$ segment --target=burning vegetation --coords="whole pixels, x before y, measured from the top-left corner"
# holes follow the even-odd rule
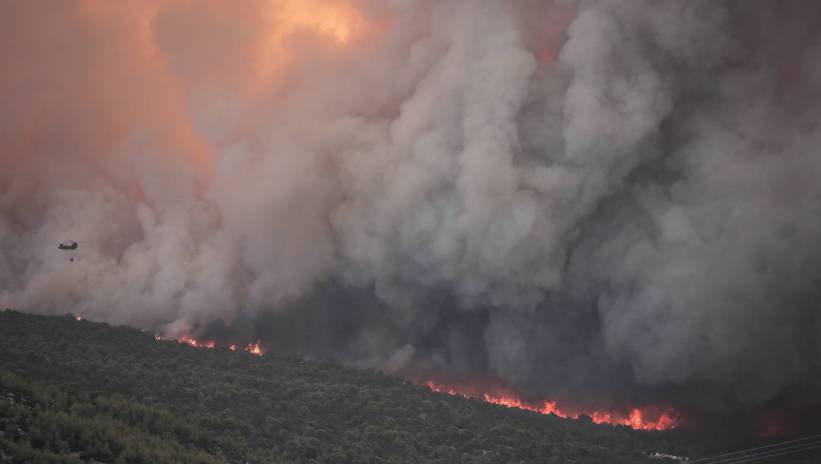
[[[553,401],[544,401],[537,403],[524,401],[512,392],[489,391],[479,394],[467,393],[475,389],[442,384],[432,380],[421,382],[434,392],[478,400],[507,407],[520,409],[567,419],[577,419],[587,416],[594,424],[601,424],[627,426],[635,430],[654,431],[660,431],[669,430],[677,427],[681,424],[679,414],[671,407],[662,408],[654,406],[629,408],[626,412],[608,411],[592,411],[570,412]],[[215,340],[202,340],[189,336],[181,336],[176,341],[196,348],[213,349],[218,347]],[[263,356],[263,352],[261,341],[245,345],[231,344],[224,346],[231,351],[244,351],[256,356]]]
[[[762,419],[762,437],[804,430],[793,418],[821,395],[821,313],[815,309],[821,272],[821,155],[821,41],[818,2],[634,0],[588,1],[343,0],[139,1],[6,1],[0,21],[0,96],[0,306],[52,314],[70,307],[89,319],[182,336],[178,342],[206,350],[284,353],[430,376],[436,383],[456,378],[494,378],[511,391],[440,387],[443,391],[542,413],[663,431],[715,412],[729,417],[797,403],[787,416]],[[231,335],[207,331],[221,323]]]
[[[218,347],[216,341],[212,340],[202,340],[189,336],[182,336],[176,339],[177,343],[185,344],[195,348],[213,349]],[[260,341],[256,341],[245,345],[231,344],[224,347],[231,351],[243,351],[256,356],[263,356],[264,352],[262,345]],[[156,341],[161,341],[163,337],[155,336]]]
[[[676,434],[639,432],[625,427],[601,427],[585,421],[570,421],[493,406],[457,396],[436,394],[425,388],[374,372],[284,356],[239,356],[217,341],[210,350],[208,340],[197,340],[198,350],[188,349],[172,340],[160,344],[149,334],[137,330],[91,322],[78,323],[70,318],[34,316],[0,311],[0,446],[3,462],[46,462],[51,454],[73,454],[83,461],[167,462],[221,464],[227,462],[308,462],[325,463],[386,461],[399,464],[575,462],[581,464],[650,464],[647,449],[681,455],[686,449],[669,444]]]
[[[561,418],[570,419],[577,419],[587,416],[594,424],[601,424],[627,426],[635,430],[654,431],[661,431],[668,430],[678,427],[681,423],[678,413],[671,407],[662,408],[653,406],[629,408],[626,412],[608,411],[583,411],[571,412],[552,401],[544,401],[537,403],[524,401],[510,391],[487,391],[480,394],[470,393],[475,389],[442,384],[432,380],[421,382],[432,391],[478,400],[511,408],[526,410],[546,415],[554,415]],[[218,347],[216,340],[202,340],[189,336],[181,336],[175,341],[196,348],[213,349]],[[256,356],[264,355],[261,341],[245,345],[231,344],[224,346],[231,351],[244,351]],[[159,341],[161,337],[154,337]]]
[[[512,408],[516,408],[530,411],[545,415],[550,414],[563,418],[578,419],[587,415],[595,424],[602,424],[628,426],[636,430],[655,431],[662,431],[675,428],[680,425],[679,415],[672,407],[662,408],[654,407],[638,408],[634,407],[629,409],[626,413],[610,411],[611,412],[595,411],[567,413],[556,402],[546,401],[539,403],[534,403],[523,401],[512,393],[485,392],[477,396],[467,393],[467,389],[439,384],[431,380],[423,383],[433,391],[443,393],[475,399]]]

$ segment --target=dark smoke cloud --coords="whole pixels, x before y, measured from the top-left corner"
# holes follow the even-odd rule
[[[504,383],[524,395],[598,406],[667,402],[709,411],[753,406],[819,388],[821,319],[816,308],[821,280],[821,160],[820,156],[821,48],[818,2],[734,1],[392,1],[78,2],[4,2],[0,40],[0,305],[44,313],[79,312],[91,318],[175,334],[200,331],[235,338],[261,336],[273,350],[336,359],[399,373]],[[68,238],[82,243],[73,264],[55,246]]]

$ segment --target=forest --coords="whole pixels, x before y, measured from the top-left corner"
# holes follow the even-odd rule
[[[629,463],[660,462],[647,456],[652,451],[694,456],[714,452],[686,431],[642,432],[621,426],[594,425],[589,419],[567,420],[440,393],[372,370],[355,369],[331,362],[306,360],[267,353],[262,357],[222,348],[203,350],[173,341],[157,340],[153,334],[133,329],[77,320],[72,316],[35,316],[8,310],[0,312],[0,462],[21,463],[318,463],[441,463]],[[805,457],[788,462],[813,462]]]

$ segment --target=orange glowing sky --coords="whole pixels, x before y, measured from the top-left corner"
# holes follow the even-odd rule
[[[21,27],[7,32],[19,46],[8,55],[0,88],[13,95],[15,86],[41,86],[36,99],[30,99],[18,114],[21,129],[4,149],[14,156],[9,167],[20,168],[19,161],[32,154],[45,123],[58,124],[62,130],[77,132],[77,140],[90,140],[83,132],[95,131],[94,146],[80,147],[91,163],[101,163],[106,158],[122,156],[123,141],[150,135],[157,151],[175,156],[202,183],[206,183],[214,166],[214,149],[198,123],[196,101],[205,84],[215,84],[229,94],[249,101],[276,91],[280,79],[286,72],[301,41],[314,40],[324,48],[324,53],[340,52],[374,29],[349,0],[254,0],[240,3],[205,0],[200,2],[83,0],[54,6],[52,17],[43,17],[38,8],[20,8],[18,24],[35,22],[44,26],[44,32]]]
[[[821,132],[810,129],[816,110],[810,65],[821,53],[814,23],[773,43],[768,29],[729,14],[737,7],[704,1],[699,8],[607,6],[607,2],[373,0],[18,0],[4,8],[0,58],[0,235],[8,246],[0,256],[0,305],[41,313],[77,307],[89,319],[136,326],[165,336],[200,335],[207,324],[274,324],[292,313],[305,318],[298,340],[315,340],[315,327],[357,327],[318,347],[342,359],[437,372],[434,381],[448,381],[463,364],[507,389],[475,390],[485,384],[430,385],[432,389],[534,411],[653,430],[696,421],[677,394],[701,402],[701,381],[708,378],[710,400],[769,401],[804,380],[810,357],[805,306],[791,295],[812,295],[815,245],[821,221],[814,221],[821,163],[812,153]],[[82,251],[69,267],[53,245],[69,239],[80,241]],[[300,309],[316,295],[343,308],[339,312]],[[748,28],[761,36],[741,55],[736,41]],[[343,305],[327,287],[338,285],[356,296]],[[275,354],[283,337],[270,336],[264,348]],[[357,307],[360,293],[384,312]],[[452,335],[465,333],[465,350],[450,343]],[[237,345],[230,349],[262,353],[263,346]],[[799,24],[805,15],[798,9],[784,14]]]

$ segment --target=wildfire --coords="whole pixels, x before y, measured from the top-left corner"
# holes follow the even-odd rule
[[[212,349],[216,347],[216,343],[212,340],[205,341],[201,341],[189,336],[183,336],[176,340],[178,343],[182,343],[197,348],[205,348]]]
[[[787,411],[781,410],[770,410],[761,414],[756,420],[758,429],[757,436],[759,439],[766,440],[789,436],[795,432],[792,425],[790,415]]]
[[[245,347],[245,351],[257,356],[262,356],[263,352],[261,346],[261,345],[258,340],[258,342],[250,344]]]
[[[213,340],[202,341],[190,336],[183,336],[175,340],[179,343],[185,344],[197,348],[213,349],[217,347],[216,342]],[[256,341],[258,342],[248,344],[244,346],[233,344],[226,346],[231,351],[237,351],[242,350],[256,356],[262,356],[264,353],[260,340]],[[159,341],[161,338],[157,335],[155,338]]]
[[[626,415],[622,413],[594,411],[587,413],[568,413],[561,410],[555,401],[545,401],[539,404],[527,403],[512,394],[499,394],[485,393],[478,397],[465,393],[455,388],[438,384],[432,381],[428,381],[424,384],[433,391],[468,398],[480,399],[487,402],[511,408],[516,408],[535,412],[541,414],[552,414],[562,418],[577,419],[583,414],[589,416],[595,424],[625,425],[637,430],[654,431],[668,430],[677,427],[680,423],[678,415],[674,409],[668,407],[655,414],[651,411],[633,407]]]

